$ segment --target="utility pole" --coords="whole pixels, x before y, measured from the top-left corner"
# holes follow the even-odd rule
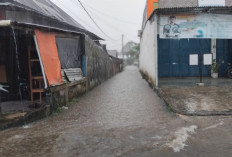
[[[124,38],[124,35],[122,33],[122,56],[124,61],[124,46],[123,42]]]

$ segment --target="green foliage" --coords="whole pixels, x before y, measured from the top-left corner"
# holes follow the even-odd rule
[[[126,57],[125,61],[126,65],[130,65],[134,64],[137,59],[138,61],[139,55],[140,45],[136,43],[132,42],[129,42],[125,45],[134,45],[126,52],[125,53]]]
[[[54,105],[56,106],[54,110],[52,111],[52,115],[55,115],[62,112],[63,111],[62,107],[58,104]]]
[[[131,65],[135,62],[135,58],[130,57],[126,59],[126,63],[127,65]]]
[[[78,98],[72,98],[74,99],[70,100],[67,106],[71,106],[73,104],[78,102]]]
[[[169,112],[173,112],[172,108],[169,106],[167,106],[168,113]]]
[[[223,61],[222,62],[221,58],[219,62],[216,61],[216,59],[214,59],[212,65],[211,64],[211,69],[214,73],[218,73],[220,66]]]
[[[58,107],[55,112],[57,113],[61,113],[62,111],[62,107]]]

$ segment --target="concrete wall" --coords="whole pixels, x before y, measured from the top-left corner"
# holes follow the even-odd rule
[[[121,72],[123,67],[123,61],[120,59],[114,57],[110,57],[113,62],[113,66],[111,67],[113,67],[112,72],[112,76],[116,74],[117,73]]]
[[[65,106],[63,105],[68,105],[69,101],[82,95],[87,91],[86,82],[87,79],[85,77],[84,79],[77,81],[60,85],[58,86],[53,86],[48,89],[47,93],[50,93],[47,95],[47,99],[46,103],[50,105],[51,107],[51,111],[55,111],[56,110],[60,107]]]
[[[108,53],[105,51],[104,51],[102,47],[98,45],[93,41],[87,37],[85,37],[85,46],[86,64],[87,67],[86,70],[87,83],[88,89],[90,89],[101,83],[105,80],[111,77],[121,70],[122,61],[113,57],[109,57]]]
[[[182,7],[198,7],[198,0],[159,0],[159,8],[167,8]],[[232,0],[226,0],[226,6],[232,6]],[[214,0],[216,1],[218,0]]]
[[[145,79],[146,79],[154,86],[156,85],[157,65],[157,57],[156,59],[157,53],[157,16],[155,16],[149,21],[147,21],[147,22],[142,33],[142,35],[140,43],[140,49],[139,64],[139,68],[142,75]]]
[[[58,108],[68,104],[70,100],[84,94],[88,90],[93,88],[104,81],[105,80],[113,76],[122,70],[122,60],[114,57],[110,57],[107,52],[104,51],[104,50],[88,37],[85,37],[85,47],[86,69],[86,78],[82,79],[82,80],[69,83],[66,83],[58,86],[50,87],[47,92],[47,93],[51,94],[47,96],[47,104],[51,104],[52,111],[54,111],[58,109]]]

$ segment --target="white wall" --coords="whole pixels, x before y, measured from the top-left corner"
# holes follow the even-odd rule
[[[157,17],[158,16],[154,15],[153,19],[147,22],[143,30],[140,42],[140,55],[139,59],[140,63],[139,62],[139,67],[142,73],[147,75],[148,80],[155,86],[157,85],[156,75],[158,73],[156,69],[157,69],[157,46]]]

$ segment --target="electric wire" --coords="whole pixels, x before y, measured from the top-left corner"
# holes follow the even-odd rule
[[[97,17],[98,21],[104,22],[103,23],[107,26],[108,25],[112,30],[112,28],[121,34],[123,34],[127,36],[129,36],[134,39],[135,38],[137,38],[137,36],[127,33],[126,33],[121,30],[110,24],[111,23],[107,21],[109,20],[102,20],[102,18],[98,15],[92,12],[92,14],[95,18],[96,19]],[[120,39],[122,38],[118,39],[118,40],[122,40]],[[130,38],[128,37],[127,37],[128,39]]]
[[[100,11],[93,7],[83,2],[82,3],[86,5],[84,6],[86,6],[91,9],[91,10],[96,12],[106,17],[108,17],[112,19],[116,20],[123,23],[131,24],[135,25],[133,24],[139,24],[139,23],[128,21],[122,20],[118,18],[108,15],[101,11]]]
[[[85,27],[87,26],[88,27],[87,30],[91,30],[91,26],[90,25],[89,26],[87,22],[78,17],[76,13],[69,9],[58,0],[55,1],[57,2],[63,7],[60,7],[65,9],[62,9],[66,12],[69,12],[69,15],[73,17],[77,18],[77,20],[74,20],[78,22],[81,21],[82,25],[83,23]],[[81,6],[77,5],[77,3],[75,3],[73,4],[81,9],[83,9]],[[113,41],[122,40],[120,39],[114,39]],[[77,21],[78,19],[79,21]],[[98,31],[97,29],[96,31]]]
[[[129,36],[133,38],[136,38],[137,36],[132,35],[128,33],[126,33],[110,24],[106,20],[104,21],[100,21],[102,22],[107,26],[108,26],[112,29],[113,27],[113,29],[121,34],[123,34],[127,36]],[[99,22],[99,19],[102,18],[98,16],[100,15],[97,15],[92,12],[94,17],[95,17],[95,20],[97,18]],[[74,2],[74,6],[75,5],[80,8],[81,8],[78,4],[76,0],[71,2]],[[71,14],[76,15],[75,13],[68,9],[64,6],[63,7],[67,9],[65,10],[68,10]],[[115,41],[119,41],[122,39],[120,38],[116,39],[113,40]],[[80,19],[80,18],[78,18],[79,20],[86,24],[86,22],[83,22],[84,21]],[[60,1],[57,0],[58,3],[62,5]]]
[[[102,20],[100,21],[104,23],[104,24],[112,29],[113,27],[113,29],[121,34],[124,34],[127,39],[131,40],[133,40],[129,38],[129,36],[134,39],[135,38],[137,38],[137,36],[132,35],[128,33],[126,33],[113,26],[107,22],[109,20],[102,21]],[[67,9],[67,7],[65,7],[65,6],[61,4],[61,2],[57,0],[57,2],[68,10],[69,12],[70,13],[74,15],[76,15],[76,13],[71,11],[70,9]],[[97,18],[99,22],[99,19],[103,19],[102,18],[98,16],[101,16],[94,13],[92,12],[94,11],[90,11],[93,15],[95,19]],[[75,0],[73,1],[72,1],[74,5],[82,9],[83,7],[82,8],[76,0]],[[113,39],[113,41],[121,41],[121,38],[117,39]],[[111,47],[116,46],[116,44],[114,45],[108,46]],[[79,18],[78,19],[79,19],[83,22],[84,21]],[[85,24],[87,23],[85,22],[84,22]]]
[[[66,9],[63,11],[67,12],[66,11],[70,13],[71,17],[73,14],[75,17],[76,18],[80,21],[85,25],[85,28],[87,26],[89,30],[90,28],[90,26],[83,20],[76,15],[76,13],[75,13],[69,9],[58,0],[55,1],[57,2],[64,8]],[[77,6],[79,7],[78,4]],[[75,21],[76,21],[76,20],[75,19]],[[78,22],[78,21],[77,20],[77,22]]]
[[[97,27],[102,33],[110,39],[115,41],[118,39],[114,39],[112,38],[104,32],[101,28],[95,21],[86,9],[83,5],[81,1],[79,0],[77,1],[79,2],[81,6],[87,14],[89,17]]]
[[[118,44],[111,45],[107,48],[114,48],[122,45],[120,44],[122,43]]]
[[[116,31],[121,34],[123,34],[127,36],[128,36],[127,39],[132,40],[129,38],[129,36],[134,39],[135,38],[137,38],[137,36],[127,33],[124,32],[118,28],[116,28],[113,24],[112,26],[108,20],[102,20],[102,18],[98,15],[93,13],[92,15],[93,15],[96,20],[96,17],[99,22],[100,20],[102,24],[103,22],[105,26],[109,26],[110,28],[115,30]],[[122,39],[120,38],[118,39],[117,40],[117,41]]]

